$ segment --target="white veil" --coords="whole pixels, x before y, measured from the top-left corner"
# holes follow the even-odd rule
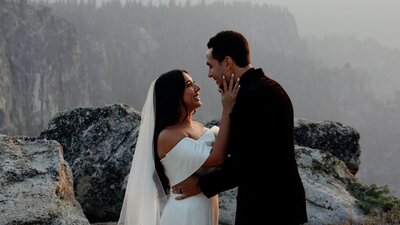
[[[128,181],[123,204],[119,218],[118,225],[159,225],[160,217],[162,210],[162,206],[166,199],[166,195],[163,188],[155,168],[153,144],[153,140],[155,121],[155,104],[154,89],[155,81],[153,81],[150,86],[141,114],[141,123],[137,142]]]

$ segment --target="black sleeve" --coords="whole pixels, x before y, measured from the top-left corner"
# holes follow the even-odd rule
[[[229,155],[221,169],[203,176],[199,180],[199,186],[204,195],[211,197],[221,192],[237,187],[241,181],[248,179],[248,172],[253,167],[254,161],[253,152],[256,150],[258,143],[257,139],[259,135],[255,132],[259,125],[259,117],[263,110],[260,110],[260,104],[257,104],[259,98],[254,95],[247,95],[242,98],[240,102],[236,101],[237,107],[231,115],[231,129],[229,149]]]
[[[227,158],[222,168],[211,173],[201,176],[198,183],[200,188],[204,195],[209,198],[219,193],[233,188],[238,186],[237,171],[237,165],[238,165],[234,156]]]

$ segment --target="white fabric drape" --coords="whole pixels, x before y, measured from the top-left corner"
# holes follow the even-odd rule
[[[157,225],[159,224],[162,207],[166,200],[166,195],[163,189],[159,178],[155,169],[154,159],[153,140],[155,120],[155,104],[154,89],[155,81],[153,81],[150,86],[141,114],[141,123],[137,142],[128,181],[123,204],[118,223],[118,225]]]

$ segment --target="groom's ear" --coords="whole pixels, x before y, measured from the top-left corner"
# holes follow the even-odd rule
[[[231,71],[233,67],[233,60],[230,56],[226,56],[224,59],[225,63],[225,65],[224,69],[227,71]]]

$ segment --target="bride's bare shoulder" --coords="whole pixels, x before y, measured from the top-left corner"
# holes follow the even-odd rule
[[[157,141],[157,152],[160,158],[164,158],[166,154],[172,150],[183,138],[187,137],[187,134],[183,131],[179,129],[169,128],[165,128],[159,135]]]

